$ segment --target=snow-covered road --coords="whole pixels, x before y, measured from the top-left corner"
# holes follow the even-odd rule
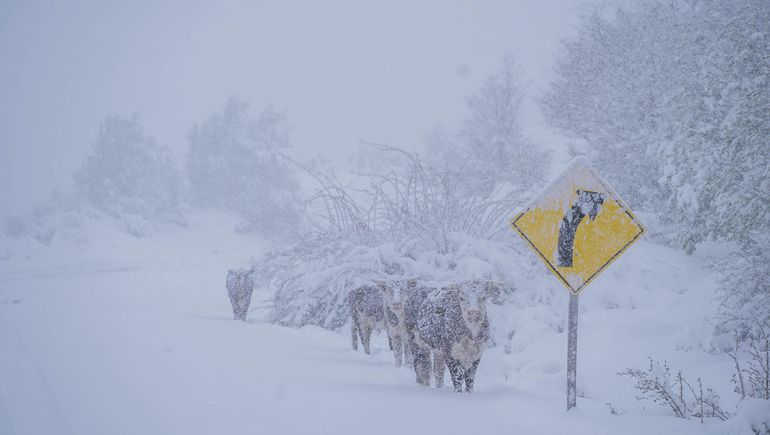
[[[280,433],[306,434],[515,433],[531,434],[578,433],[701,433],[705,427],[665,416],[610,416],[604,402],[580,398],[578,410],[566,413],[563,392],[547,383],[538,389],[535,382],[519,382],[509,375],[511,357],[495,347],[482,360],[475,394],[467,395],[416,386],[411,369],[394,367],[384,335],[377,337],[373,356],[350,350],[348,335],[315,328],[291,329],[251,320],[248,324],[231,321],[218,267],[205,268],[131,269],[111,272],[28,276],[3,285],[0,295],[0,434],[163,434]],[[549,375],[548,380],[563,374],[558,363]],[[257,319],[262,311],[256,308],[249,315]],[[254,295],[257,307],[264,295]]]

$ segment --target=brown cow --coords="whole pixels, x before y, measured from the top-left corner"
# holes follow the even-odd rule
[[[246,317],[250,303],[254,285],[253,275],[254,269],[247,270],[240,269],[236,270],[229,270],[226,280],[226,286],[228,294],[233,310],[235,320],[246,321]]]
[[[444,363],[449,369],[455,391],[462,392],[464,383],[466,392],[472,392],[475,379],[475,373],[490,336],[489,322],[486,313],[486,294],[495,287],[494,283],[480,283],[476,281],[459,285],[450,285],[437,290],[427,291],[419,306],[417,313],[416,329],[413,335],[413,343],[419,348],[415,350],[415,367],[418,383],[429,385],[430,361],[430,354],[433,354],[433,370],[437,387],[443,386]]]
[[[352,346],[354,350],[357,350],[359,336],[364,348],[365,354],[370,354],[370,339],[373,331],[386,329],[384,303],[384,299],[382,290],[379,286],[363,285],[350,291],[348,295],[348,301],[351,313],[351,330]]]

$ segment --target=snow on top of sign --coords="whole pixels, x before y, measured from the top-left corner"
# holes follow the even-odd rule
[[[584,156],[577,156],[571,160],[564,170],[525,206],[522,211],[544,207],[557,209],[568,210],[574,194],[574,187],[602,193],[625,205],[617,193],[594,169],[590,160]],[[546,207],[555,203],[559,206]]]

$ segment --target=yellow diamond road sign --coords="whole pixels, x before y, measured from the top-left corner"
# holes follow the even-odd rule
[[[643,234],[644,228],[616,193],[593,169],[588,159],[584,157],[576,157],[560,176],[526,206],[510,223],[513,227],[533,249],[559,279],[573,294],[577,294]]]

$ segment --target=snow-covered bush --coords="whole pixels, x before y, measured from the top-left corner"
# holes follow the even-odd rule
[[[8,238],[31,238],[44,245],[48,246],[55,240],[67,240],[80,246],[90,241],[93,234],[92,227],[97,226],[105,226],[137,238],[141,238],[155,234],[163,226],[164,222],[145,218],[137,214],[127,214],[119,215],[109,214],[97,208],[81,195],[56,191],[46,200],[36,205],[26,212],[18,216],[11,216],[5,221],[4,232]],[[171,225],[177,225],[182,221],[170,222]]]
[[[650,358],[649,368],[645,370],[628,368],[618,375],[628,376],[635,380],[635,386],[639,393],[638,400],[650,400],[671,410],[674,415],[681,418],[698,418],[702,422],[707,418],[715,418],[723,421],[730,417],[729,413],[722,409],[719,395],[710,388],[704,391],[701,378],[697,379],[696,384],[690,384],[680,369],[676,375],[672,375],[671,370],[666,361],[659,362]]]
[[[734,347],[724,350],[732,359],[734,363],[734,373],[732,379],[734,390],[743,400],[748,397],[766,400],[770,400],[770,325],[757,322],[755,327],[745,335],[741,336],[736,333]]]
[[[166,147],[157,145],[152,137],[146,134],[136,117],[131,118],[115,115],[106,118],[102,124],[92,153],[74,175],[76,192],[97,209],[111,216],[122,219],[148,221],[181,222],[180,204],[181,200],[181,183],[177,169],[173,163],[170,152]]]
[[[724,335],[746,338],[754,335],[761,334],[763,328],[770,330],[770,235],[766,232],[756,232],[739,245],[737,249],[725,258],[717,262],[714,267],[722,272],[717,293],[719,305],[716,332],[717,336]]]
[[[527,304],[536,299],[528,296],[515,301],[514,290],[520,288],[535,289],[540,287],[527,283],[536,267],[523,244],[511,243],[512,232],[507,225],[514,208],[546,183],[544,173],[549,163],[549,155],[532,149],[519,131],[518,110],[521,95],[513,62],[506,59],[502,71],[488,78],[478,95],[469,100],[470,115],[463,129],[431,140],[425,155],[389,146],[369,144],[358,156],[356,177],[351,181],[342,181],[331,171],[300,164],[317,183],[316,192],[308,201],[307,208],[312,214],[312,230],[297,244],[274,252],[256,266],[263,284],[275,294],[275,304],[269,319],[280,324],[298,326],[309,324],[338,329],[349,318],[345,298],[350,289],[375,279],[418,278],[428,285],[441,286],[473,279],[487,279],[503,282],[504,297],[495,302]],[[492,328],[500,340],[510,338],[511,322],[502,317]]]
[[[486,198],[468,190],[462,179],[454,179],[427,165],[416,155],[385,147],[375,147],[375,151],[389,156],[379,161],[393,161],[393,153],[401,158],[389,171],[367,177],[368,187],[353,191],[330,175],[313,172],[321,186],[311,202],[316,203],[320,218],[316,230],[292,247],[274,252],[257,265],[264,284],[276,295],[270,320],[285,325],[298,326],[312,324],[334,329],[345,323],[349,317],[345,297],[350,289],[375,279],[418,278],[429,285],[439,286],[478,278],[503,282],[505,296],[501,302],[526,306],[544,301],[545,294],[537,298],[530,294],[541,287],[531,283],[538,265],[522,244],[511,243],[512,234],[507,226],[513,202]],[[493,324],[493,339],[498,342],[506,339],[515,325],[504,315]],[[526,294],[513,296],[514,289],[528,289]]]
[[[252,229],[271,237],[288,234],[300,225],[301,206],[297,192],[298,187],[293,166],[282,155],[289,150],[288,126],[285,114],[269,106],[256,118],[251,118],[248,113],[248,103],[232,97],[221,113],[216,113],[200,125],[195,125],[188,135],[190,146],[185,163],[193,201],[197,205],[237,213],[249,223]]]
[[[4,231],[6,236],[15,238],[24,237],[30,237],[45,245],[49,245],[57,237],[78,238],[78,230],[84,226],[88,220],[97,216],[99,212],[86,206],[80,197],[70,194],[65,194],[57,191],[47,200],[37,205],[22,215],[9,217],[5,223]]]
[[[274,307],[269,317],[270,321],[289,326],[301,326],[309,324],[335,329],[346,323],[350,315],[344,300],[349,290],[377,279],[394,279],[417,278],[427,285],[440,286],[475,279],[491,280],[504,283],[501,298],[491,301],[506,308],[490,308],[490,315],[495,317],[493,324],[493,339],[498,342],[503,341],[518,324],[504,313],[505,309],[519,308],[547,303],[549,292],[541,292],[540,297],[533,294],[542,289],[535,283],[538,264],[529,261],[530,255],[509,242],[485,241],[455,233],[449,236],[450,249],[449,253],[441,253],[417,242],[391,242],[370,246],[360,245],[345,240],[309,239],[288,249],[274,252],[257,264],[259,277],[264,285],[274,293]]]

